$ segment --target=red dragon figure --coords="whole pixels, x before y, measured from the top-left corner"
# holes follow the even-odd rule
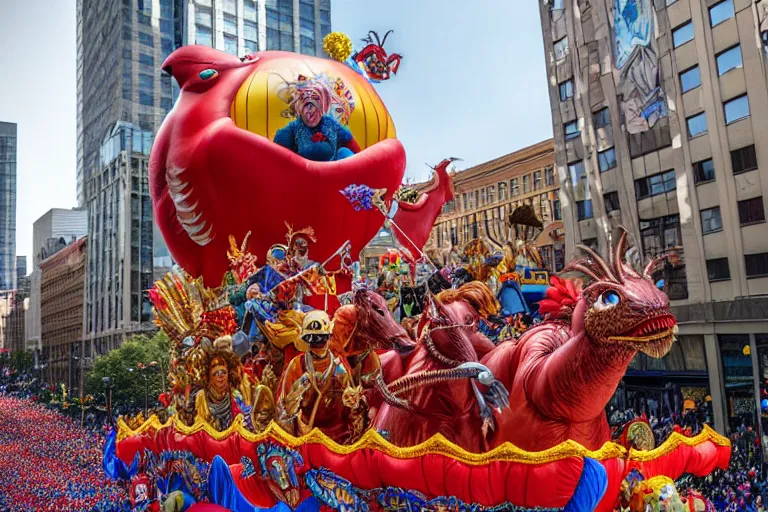
[[[394,30],[389,30],[381,40],[376,31],[369,31],[368,36],[362,39],[367,45],[361,50],[355,53],[352,58],[368,76],[372,81],[381,81],[388,80],[391,74],[396,74],[401,63],[402,55],[395,53],[388,55],[384,47],[387,38]]]
[[[555,279],[542,306],[545,311],[553,311],[554,319],[528,331],[519,339],[503,343],[481,360],[510,391],[510,408],[497,415],[499,427],[491,437],[493,447],[508,441],[525,450],[544,450],[571,439],[594,451],[611,439],[604,409],[638,350],[655,358],[663,357],[673,344],[677,327],[669,308],[669,300],[650,277],[664,258],[651,261],[641,275],[624,262],[627,233],[623,231],[608,263],[588,247],[579,246],[588,257],[570,264],[564,270],[583,273],[591,282],[579,293],[571,284]]]
[[[385,403],[378,413],[373,423],[378,430],[387,432],[392,443],[399,446],[410,446],[418,444],[439,433],[465,449],[474,452],[482,452],[488,448],[484,433],[494,426],[491,408],[501,409],[508,404],[508,393],[487,369],[478,363],[478,356],[470,337],[475,331],[474,318],[459,301],[449,302],[450,298],[428,296],[426,309],[420,323],[420,336],[415,351],[406,358],[399,354],[387,353],[383,362],[385,379],[389,379],[388,391],[405,398],[406,403]],[[485,394],[480,391],[477,382],[490,388]],[[403,376],[392,381],[394,374]]]

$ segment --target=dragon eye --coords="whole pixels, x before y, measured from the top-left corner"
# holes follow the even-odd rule
[[[200,78],[204,80],[208,80],[218,75],[217,71],[213,69],[205,69],[199,73]]]
[[[616,306],[620,303],[620,297],[617,292],[611,291],[607,291],[599,295],[593,306],[597,310],[601,311],[603,310],[607,310]]]
[[[665,281],[664,279],[660,279],[655,283],[656,287],[660,290],[663,290],[665,285]]]

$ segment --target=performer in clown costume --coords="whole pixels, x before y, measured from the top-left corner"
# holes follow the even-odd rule
[[[290,114],[296,118],[285,127],[276,132],[274,142],[295,152],[307,159],[315,161],[332,161],[346,158],[360,151],[360,147],[345,124],[354,108],[354,103],[348,90],[340,80],[335,80],[323,74],[313,78],[299,77],[299,80],[286,88],[283,97],[290,102]]]

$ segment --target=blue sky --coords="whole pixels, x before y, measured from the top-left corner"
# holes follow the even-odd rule
[[[332,0],[332,29],[348,33],[356,43],[369,31],[395,30],[386,43],[386,50],[405,55],[397,77],[376,87],[390,111],[408,155],[408,177],[421,182],[430,175],[425,163],[434,164],[448,156],[463,158],[462,167],[475,165],[551,137],[552,130],[537,1],[527,0]],[[0,5],[0,67],[4,75],[0,83],[0,120],[19,123],[17,222],[17,254],[26,254],[31,266],[32,222],[52,207],[71,207],[76,204],[75,29],[75,0],[1,0]]]

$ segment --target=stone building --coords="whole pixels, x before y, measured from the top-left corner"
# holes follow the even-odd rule
[[[68,388],[76,387],[80,379],[78,372],[82,365],[81,360],[83,353],[83,311],[87,254],[87,238],[81,238],[40,263],[41,277],[41,288],[40,303],[42,358],[47,365],[46,376],[49,382],[58,384],[65,383]]]
[[[768,186],[768,139],[759,136],[768,129],[768,93],[763,28],[768,2],[747,0],[539,0],[554,129],[556,171],[560,179],[567,256],[572,256],[577,243],[592,245],[605,254],[620,225],[628,229],[637,252],[646,259],[670,251],[675,256],[660,273],[680,326],[679,340],[665,359],[636,358],[624,382],[637,398],[659,400],[658,388],[673,382],[692,396],[711,394],[716,428],[722,430],[742,423],[760,425],[759,397],[768,372],[768,229],[765,223]]]
[[[554,145],[550,139],[470,168],[455,172],[452,177],[456,197],[444,205],[442,212],[436,221],[425,250],[447,251],[453,246],[460,252],[469,241],[476,238],[503,243],[510,239],[509,214],[524,203],[532,205],[538,218],[544,223],[544,230],[534,242],[540,249],[547,266],[553,270],[563,268],[563,254],[562,227],[558,180],[554,168]],[[415,186],[420,190],[429,184],[425,183]]]

